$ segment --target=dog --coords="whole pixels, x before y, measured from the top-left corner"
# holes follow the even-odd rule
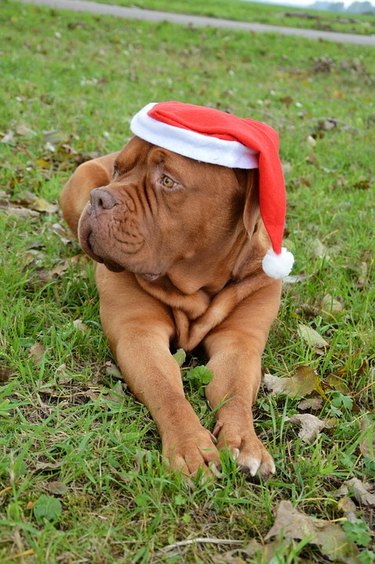
[[[100,313],[103,329],[126,382],[136,398],[149,408],[161,436],[163,453],[171,468],[189,475],[220,466],[219,449],[229,449],[239,466],[251,474],[266,477],[275,472],[273,459],[254,431],[252,408],[261,382],[261,358],[272,322],[277,315],[280,303],[281,281],[266,274],[262,261],[271,243],[260,207],[260,183],[261,167],[246,169],[204,162],[173,150],[178,143],[167,141],[168,149],[136,134],[120,151],[81,164],[62,189],[61,206],[65,220],[78,239],[82,248],[96,263],[95,275],[100,301]],[[171,344],[190,351],[203,344],[213,378],[205,390],[207,399],[218,419],[212,432],[204,428],[184,394],[179,366],[170,351]],[[178,110],[193,106],[176,103]]]

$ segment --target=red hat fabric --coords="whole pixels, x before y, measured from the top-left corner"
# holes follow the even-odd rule
[[[130,125],[131,131],[139,137],[151,143],[187,157],[204,162],[233,168],[252,169],[259,168],[259,196],[260,212],[272,245],[263,260],[263,270],[272,278],[282,278],[290,273],[294,260],[293,255],[282,247],[282,242],[286,209],[286,195],[282,168],[279,156],[278,133],[267,124],[247,118],[242,118],[211,108],[178,102],[150,103],[134,116]]]

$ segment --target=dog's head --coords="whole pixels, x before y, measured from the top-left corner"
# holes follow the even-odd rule
[[[256,224],[259,219],[257,184],[258,173],[254,170],[246,171],[209,164],[187,158],[134,137],[120,152],[114,164],[113,176],[109,184],[92,191],[90,203],[86,207],[79,221],[79,239],[82,247],[95,261],[102,262],[111,270],[118,271],[125,269],[152,280],[164,275],[180,262],[187,261],[194,266],[195,259],[201,263],[214,257],[219,261],[224,249],[228,252],[253,233]]]

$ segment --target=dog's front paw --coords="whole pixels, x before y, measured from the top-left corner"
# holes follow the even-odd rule
[[[186,475],[195,475],[200,468],[205,474],[217,474],[220,463],[219,453],[214,443],[215,438],[205,429],[202,427],[195,430],[190,430],[182,432],[175,431],[170,431],[163,436],[163,454],[169,466],[172,470],[179,471]]]
[[[236,462],[245,472],[249,472],[251,476],[259,476],[266,478],[275,473],[275,465],[271,456],[263,444],[256,435],[251,423],[241,422],[223,422],[219,420],[213,434],[218,436],[218,449],[226,448],[230,449]]]

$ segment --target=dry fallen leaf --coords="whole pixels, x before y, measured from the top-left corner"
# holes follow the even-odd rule
[[[62,461],[47,462],[39,461],[41,462],[38,461],[35,466],[35,471],[53,470],[58,469],[62,466]]]
[[[64,245],[67,245],[68,243],[72,242],[73,238],[69,233],[63,226],[58,223],[56,223],[52,225],[52,230],[60,239],[62,241]]]
[[[299,402],[298,407],[302,411],[310,409],[314,410],[318,410],[322,407],[323,401],[321,397],[310,397]]]
[[[337,506],[340,511],[342,511],[347,519],[352,522],[355,521],[356,517],[356,506],[352,500],[347,496],[345,496],[339,500]]]
[[[15,143],[14,132],[14,131],[9,130],[2,138],[0,141],[2,143],[7,144],[11,144]]]
[[[342,312],[343,310],[343,306],[341,302],[334,298],[329,294],[326,294],[323,298],[320,305],[322,312],[328,314],[333,315],[333,316]]]
[[[46,257],[46,253],[36,249],[30,249],[24,253],[22,257],[22,261],[24,266],[28,266],[31,265],[36,266],[41,265],[43,261]]]
[[[54,277],[59,277],[67,271],[69,267],[69,262],[70,261],[66,260],[62,262],[55,265],[50,271],[51,280]]]
[[[317,142],[316,143],[316,139],[310,135],[307,138],[307,144],[311,146],[311,147],[315,147]]]
[[[50,214],[54,213],[58,210],[58,206],[49,202],[45,199],[41,197],[30,191],[23,191],[17,198],[12,200],[12,203],[23,208],[27,208],[36,211]]]
[[[327,251],[327,249],[325,245],[318,239],[315,239],[311,241],[311,245],[313,253],[313,255],[317,258],[325,258],[326,260],[330,260],[330,257]]]
[[[363,438],[359,446],[360,451],[362,455],[372,460],[375,458],[375,441],[374,422],[368,417],[362,417],[360,425],[361,431]]]
[[[368,265],[366,262],[362,262],[360,268],[360,275],[357,282],[357,287],[362,288],[363,288],[367,285],[369,277],[368,274]]]
[[[32,137],[36,135],[36,133],[24,123],[19,123],[21,124],[17,125],[16,130],[17,135],[27,137]]]
[[[312,443],[315,439],[318,434],[325,426],[325,422],[321,420],[315,416],[311,414],[299,414],[291,417],[287,419],[291,422],[301,426],[301,430],[299,431],[298,435],[304,442],[308,443]]]
[[[10,368],[6,366],[0,366],[0,385],[7,383],[11,376],[13,372],[14,371]]]
[[[307,344],[316,350],[320,350],[325,348],[329,346],[328,342],[315,330],[309,326],[301,323],[299,323],[298,330],[299,335],[303,340],[307,342]]]
[[[83,333],[86,333],[88,329],[88,326],[84,323],[83,323],[81,319],[77,319],[73,321],[73,323],[74,327]]]
[[[344,532],[338,524],[334,523],[330,523],[307,515],[299,511],[293,507],[290,501],[281,501],[278,508],[275,522],[273,526],[266,536],[266,540],[282,535],[286,538],[299,540],[304,539],[310,539],[309,542],[318,546],[323,554],[334,560],[345,560],[356,555],[358,551],[354,545],[350,544]]]
[[[290,275],[283,278],[283,284],[291,284],[289,285],[295,284],[306,281],[307,277],[306,275]]]
[[[118,367],[113,363],[109,361],[106,364],[106,372],[107,376],[115,378],[119,380],[123,380],[123,378],[121,373]]]
[[[43,357],[45,353],[45,347],[40,343],[36,343],[30,347],[29,356],[31,358],[35,361],[36,364],[41,364]]]
[[[0,211],[9,216],[15,216],[23,218],[35,218],[39,217],[40,214],[36,211],[26,208],[21,208],[9,206],[5,207],[0,206]]]
[[[9,200],[9,196],[10,197],[8,193],[2,190],[0,190],[0,203],[1,205],[5,205],[8,204]]]
[[[370,484],[363,482],[357,478],[353,478],[349,480],[344,482],[343,484],[335,494],[336,497],[338,497],[352,494],[358,502],[362,505],[373,507],[375,506],[375,495],[368,490],[372,489]]]
[[[46,490],[50,493],[54,495],[60,496],[64,496],[68,491],[68,487],[63,483],[59,481],[50,481],[52,482],[48,482],[46,486]]]
[[[50,214],[56,213],[58,211],[58,207],[57,204],[53,204],[49,202],[45,199],[41,197],[36,197],[30,205],[30,208],[39,212]]]
[[[351,391],[344,380],[341,378],[333,374],[330,374],[326,379],[326,383],[328,384],[330,388],[341,393],[345,395],[350,395]]]
[[[315,371],[311,368],[306,366],[302,366],[297,368],[295,375],[289,378],[282,378],[268,374],[264,374],[264,384],[271,393],[273,395],[281,393],[294,397],[303,397],[309,394],[315,390],[320,394],[324,393],[321,388],[319,378]]]

